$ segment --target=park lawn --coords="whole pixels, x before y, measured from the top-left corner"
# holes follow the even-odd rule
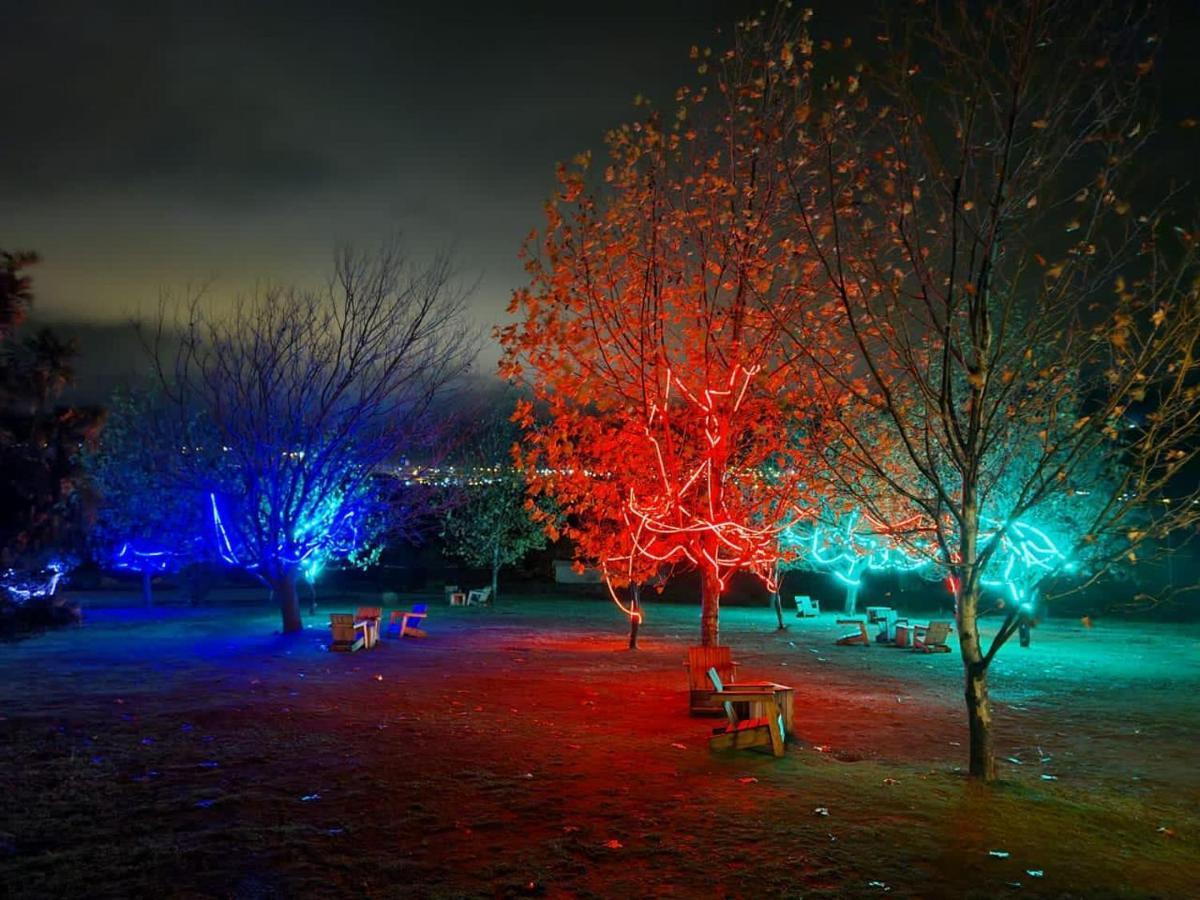
[[[650,606],[637,653],[624,650],[624,619],[606,603],[545,598],[503,601],[493,610],[432,607],[426,640],[386,641],[376,650],[349,655],[326,653],[327,631],[315,619],[299,637],[279,638],[277,618],[264,608],[88,610],[86,625],[0,647],[0,882],[11,897],[578,896],[582,897],[947,896],[1194,897],[1200,880],[1200,777],[1195,768],[1200,726],[1197,626],[1043,623],[1028,650],[1008,646],[995,663],[993,681],[1002,781],[990,788],[967,781],[958,654],[921,655],[884,647],[836,648],[834,616],[798,621],[779,634],[769,610],[725,609],[721,640],[733,647],[742,681],[767,677],[796,687],[796,735],[782,761],[752,752],[713,757],[705,744],[711,721],[687,716],[683,656],[698,629],[696,608]],[[348,596],[324,609],[353,609]]]

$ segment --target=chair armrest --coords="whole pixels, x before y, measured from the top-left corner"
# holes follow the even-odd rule
[[[773,689],[769,690],[754,690],[738,691],[730,689],[719,691],[712,692],[718,698],[727,698],[733,702],[755,700],[774,700],[777,695],[777,691]]]
[[[740,691],[793,690],[793,688],[779,683],[762,681],[763,682],[753,682],[735,683],[725,687],[726,691],[735,693]]]

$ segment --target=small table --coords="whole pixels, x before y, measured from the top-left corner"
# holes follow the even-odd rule
[[[449,594],[449,606],[462,606],[466,605],[466,594],[462,592],[453,592]]]

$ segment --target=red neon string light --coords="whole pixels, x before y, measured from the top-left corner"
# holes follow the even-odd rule
[[[726,507],[721,460],[727,453],[727,423],[741,408],[751,382],[760,368],[734,365],[725,388],[706,388],[698,397],[668,371],[662,403],[652,405],[643,433],[653,450],[659,489],[649,497],[641,497],[631,486],[621,512],[630,540],[628,553],[611,556],[601,562],[611,600],[628,616],[642,622],[642,613],[622,603],[612,586],[609,568],[624,569],[625,580],[632,580],[636,559],[665,563],[684,561],[714,573],[721,592],[725,590],[730,573],[746,570],[758,576],[772,593],[778,589],[779,534],[802,516],[791,501],[786,504],[786,515],[757,526],[735,520]],[[707,448],[701,460],[674,480],[656,428],[670,435],[669,408],[673,388],[702,419]],[[715,537],[715,548],[704,546],[701,535]],[[730,401],[726,412],[721,410],[722,401]]]

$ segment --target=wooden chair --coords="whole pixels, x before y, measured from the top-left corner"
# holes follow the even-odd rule
[[[411,611],[395,610],[390,614],[388,630],[389,636],[400,638],[408,636],[424,638],[427,633],[419,626],[427,615],[427,604],[413,604]]]
[[[491,594],[491,586],[479,589],[472,590],[467,594],[466,605],[486,605],[490,606],[492,601]]]
[[[356,619],[367,623],[365,638],[365,649],[371,649],[379,642],[382,615],[383,611],[381,607],[359,607],[355,615]]]
[[[368,625],[365,621],[357,620],[355,616],[348,614],[330,613],[330,625],[332,636],[330,651],[347,652],[353,652],[363,648],[365,644]]]
[[[740,718],[757,718],[767,715],[770,711],[756,699],[764,692],[771,691],[782,714],[783,730],[785,737],[793,732],[794,708],[794,691],[792,687],[772,682],[740,682],[726,685],[719,676],[710,669],[706,676],[710,686],[715,689],[712,694],[722,705],[727,697],[736,704],[735,711]]]
[[[733,662],[731,648],[727,646],[689,647],[687,659],[684,663],[688,670],[689,682],[689,710],[691,715],[705,716],[721,714],[721,707],[713,701],[714,692],[708,677],[709,669],[715,669],[723,683],[730,684],[735,683],[734,668],[737,664]]]
[[[709,739],[710,750],[747,749],[762,746],[769,746],[774,757],[784,756],[785,729],[783,713],[776,691],[768,688],[753,690],[743,688],[725,690],[715,667],[707,673],[718,697],[730,697],[722,702],[728,722],[724,726],[714,728]],[[765,715],[742,718],[735,708],[735,702],[749,703],[754,707],[765,711]]]
[[[727,646],[688,647],[688,657],[684,664],[688,668],[689,684],[689,713],[695,716],[716,716],[721,714],[722,708],[714,690],[709,673],[715,669],[721,683],[729,690],[753,690],[770,688],[789,692],[788,701],[790,705],[790,689],[771,682],[737,682],[734,671],[738,664],[732,660],[731,648]],[[785,717],[790,723],[790,710]]]
[[[837,639],[836,644],[843,646],[859,645],[870,647],[870,640],[866,620],[859,618],[853,619],[836,619],[838,625],[855,625],[857,630],[844,634]]]
[[[804,595],[796,595],[794,598],[798,618],[803,618],[809,616],[819,616],[820,612],[819,603],[814,598]]]
[[[934,621],[925,626],[915,626],[913,633],[913,647],[914,651],[929,653],[934,652],[950,652],[951,649],[946,642],[953,629],[952,623],[945,621]]]

